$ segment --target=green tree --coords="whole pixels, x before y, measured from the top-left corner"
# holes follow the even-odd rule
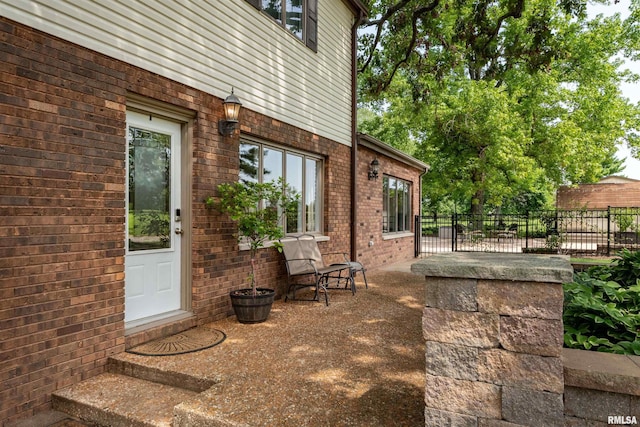
[[[606,174],[619,142],[638,148],[639,110],[620,94],[620,82],[636,77],[621,70],[618,54],[635,55],[639,36],[635,30],[638,14],[635,10],[626,22],[617,16],[587,20],[584,0],[520,0],[434,0],[430,2],[415,0],[370,0],[371,18],[363,24],[359,50],[361,109],[370,110],[360,128],[387,142],[400,135],[398,146],[415,147],[412,154],[432,165],[425,187],[432,204],[450,198],[464,202],[472,212],[481,213],[485,205],[499,206],[522,194],[543,192],[549,194],[560,184],[595,181]]]
[[[623,172],[625,169],[624,162],[626,161],[623,159],[619,159],[615,155],[608,158],[603,162],[602,167],[603,171],[602,174],[604,176],[609,176],[616,175]]]

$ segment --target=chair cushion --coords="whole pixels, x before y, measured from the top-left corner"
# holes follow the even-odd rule
[[[359,262],[352,261],[348,262],[348,264],[351,269],[355,271],[364,271],[364,266]]]
[[[320,251],[314,236],[302,236],[297,238],[288,238],[281,240],[283,247],[283,253],[287,262],[290,275],[298,275],[315,273],[314,266],[318,269],[322,269],[324,265]]]
[[[317,242],[313,236],[302,236],[297,240],[299,241],[300,249],[303,255],[301,258],[307,258],[313,260],[315,264],[316,268],[320,269],[324,267],[321,253],[318,246]]]

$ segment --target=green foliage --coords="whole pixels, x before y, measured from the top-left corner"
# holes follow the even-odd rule
[[[554,208],[554,204],[550,194],[542,189],[536,188],[530,190],[522,190],[519,192],[515,192],[514,196],[503,196],[501,210],[505,212],[528,212],[548,210]]]
[[[619,16],[588,18],[584,11],[585,1],[556,2],[544,0],[479,2],[471,0],[419,1],[369,0],[370,14],[360,34],[359,73],[360,108],[367,111],[359,123],[360,129],[402,149],[432,166],[423,189],[430,208],[452,201],[463,211],[481,212],[485,203],[494,207],[533,203],[547,205],[558,185],[596,181],[620,167],[614,158],[618,144],[627,144],[635,153],[640,145],[640,109],[621,95],[620,84],[638,77],[620,67],[620,55],[637,56],[640,45],[637,23],[640,11],[633,9],[631,17],[624,21]],[[530,200],[520,198],[524,194],[541,194]]]
[[[549,234],[545,239],[545,248],[548,249],[552,250],[556,250],[560,248],[562,243],[562,238],[563,237],[558,234]]]
[[[627,249],[622,249],[611,262],[610,265],[598,267],[594,267],[592,274],[597,277],[603,277],[621,284],[630,285],[635,284],[640,278],[640,251],[630,251]]]
[[[296,212],[300,196],[280,179],[276,182],[260,183],[225,183],[218,186],[219,199],[217,203],[215,198],[210,196],[205,199],[206,206],[210,208],[217,207],[220,211],[229,215],[230,219],[236,222],[238,226],[238,241],[249,243],[251,254],[251,283],[255,294],[256,290],[255,277],[255,263],[258,249],[263,247],[267,241],[273,241],[273,245],[279,250],[282,250],[277,240],[283,237],[283,230],[282,225],[285,216]]]
[[[504,197],[515,196],[524,187],[516,184],[536,178],[535,163],[524,155],[531,143],[531,139],[524,131],[524,125],[521,118],[517,113],[513,100],[504,89],[495,87],[494,82],[468,81],[457,85],[441,97],[431,119],[431,128],[421,147],[432,167],[431,172],[426,176],[427,188],[445,186],[446,192],[456,194],[468,202],[478,198],[478,204],[482,206],[486,200],[500,206]],[[473,213],[482,213],[482,210],[472,210]]]
[[[602,164],[602,175],[606,177],[606,176],[610,176],[619,174],[625,171],[625,158],[619,159],[615,156],[611,156],[610,158],[606,159]]]
[[[407,119],[400,114],[396,115],[387,115],[383,116],[374,111],[364,107],[358,112],[358,130],[363,133],[370,135],[412,156],[416,149],[416,145],[410,134],[410,124],[406,122]]]
[[[565,298],[563,319],[565,328],[564,341],[566,347],[617,353],[640,355],[640,252],[633,253],[625,250],[619,256],[611,265],[592,267],[587,272],[575,273],[573,282],[564,285],[564,294]]]
[[[613,220],[617,225],[621,232],[625,232],[630,229],[633,230],[637,228],[636,224],[638,217],[640,213],[640,209],[636,208],[615,208],[613,216]]]
[[[169,216],[166,212],[155,210],[148,211],[144,211],[136,214],[136,218],[140,223],[140,231],[142,235],[153,236],[159,236],[163,248],[165,247],[169,247],[170,237],[170,220]]]

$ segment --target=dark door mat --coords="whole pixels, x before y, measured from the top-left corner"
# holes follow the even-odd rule
[[[165,356],[183,354],[197,351],[209,348],[221,343],[227,338],[224,332],[212,328],[204,327],[197,327],[174,335],[147,342],[127,350],[128,353],[149,356]]]

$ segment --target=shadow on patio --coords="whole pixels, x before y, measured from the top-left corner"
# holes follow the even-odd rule
[[[241,325],[232,317],[209,325],[226,333],[227,339],[221,344],[209,349],[179,356],[147,357],[125,353],[115,358],[121,360],[195,378],[215,379],[217,384],[177,407],[200,425],[299,426],[409,426],[424,425],[424,402],[425,358],[421,322],[424,294],[424,278],[401,271],[376,271],[369,274],[369,290],[359,281],[356,296],[347,291],[331,290],[331,304],[327,307],[320,302],[276,301],[267,322],[254,325]]]

